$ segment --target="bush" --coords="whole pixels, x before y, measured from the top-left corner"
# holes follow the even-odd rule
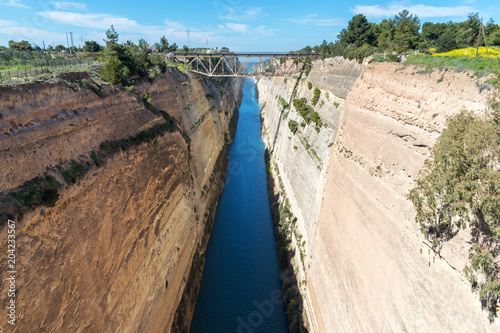
[[[291,131],[291,132],[295,134],[298,128],[298,124],[297,122],[293,120],[289,120],[288,125],[288,126]]]
[[[457,44],[455,34],[452,32],[446,32],[441,35],[437,41],[437,50],[436,50],[438,53],[451,51],[457,48]]]
[[[357,48],[356,47],[352,47],[346,48],[343,54],[344,57],[350,59],[357,59],[360,64],[363,60],[363,59],[369,56],[374,53],[374,52],[371,46],[367,44],[366,44],[361,47]]]
[[[121,61],[116,57],[111,57],[105,62],[104,66],[100,71],[104,80],[114,84],[121,85],[126,77],[128,77],[128,71]]]
[[[66,183],[69,185],[76,183],[77,178],[78,178],[85,174],[85,170],[82,164],[79,163],[75,161],[71,161],[70,166],[68,169],[63,172],[63,177]]]
[[[313,86],[311,82],[309,81],[308,80],[308,85],[307,85],[309,90],[312,89]]]
[[[434,250],[439,251],[442,242],[451,239],[461,228],[472,227],[472,234],[475,234],[471,266],[466,268],[465,272],[475,290],[479,290],[481,299],[490,313],[490,319],[496,316],[496,305],[500,298],[500,268],[494,259],[499,255],[500,231],[500,172],[498,168],[500,161],[500,125],[495,119],[494,114],[499,110],[493,110],[493,116],[487,119],[479,118],[472,113],[464,111],[448,120],[448,126],[442,133],[431,152],[431,158],[427,160],[416,182],[416,187],[411,190],[408,197],[415,207],[417,213],[416,220],[420,225],[421,230],[432,243]],[[491,103],[492,110],[496,108],[495,103]]]
[[[12,197],[22,204],[25,207],[30,209],[37,206],[42,205],[50,207],[54,206],[59,197],[58,190],[61,185],[57,182],[55,178],[51,176],[44,176],[42,177],[38,177],[23,184],[19,190],[12,193]]]
[[[320,89],[316,88],[314,90],[314,94],[312,100],[311,99],[311,103],[314,107],[318,103],[321,93]]]

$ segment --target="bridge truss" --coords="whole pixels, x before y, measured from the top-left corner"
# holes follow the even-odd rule
[[[319,58],[320,54],[310,53],[183,53],[181,54],[176,54],[176,58],[189,65],[191,72],[207,76],[216,77],[227,77],[244,76],[248,77],[271,76],[284,76],[296,74],[302,71],[307,61],[313,58]]]

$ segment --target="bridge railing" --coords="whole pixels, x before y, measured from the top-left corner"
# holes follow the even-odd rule
[[[208,76],[220,76],[224,77],[241,76],[283,76],[295,74],[301,71],[308,59],[315,58],[319,58],[320,54],[310,53],[272,52],[249,52],[241,53],[231,52],[209,53],[191,53],[188,52],[175,54],[176,58],[189,65],[191,72]]]

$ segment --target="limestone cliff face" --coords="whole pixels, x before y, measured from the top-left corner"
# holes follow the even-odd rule
[[[242,82],[236,79],[217,82],[186,76],[176,70],[170,69],[151,83],[144,82],[136,85],[134,94],[110,85],[103,86],[100,96],[92,89],[71,85],[85,80],[94,84],[86,74],[75,74],[60,83],[33,84],[1,88],[0,95],[1,130],[0,169],[4,175],[0,188],[4,196],[24,183],[47,172],[64,185],[59,191],[60,195],[54,207],[38,207],[24,214],[16,223],[16,268],[19,272],[16,282],[16,332],[169,332],[196,257],[202,252],[224,182],[225,149],[228,143],[230,121],[240,101]],[[165,132],[151,140],[131,145],[107,155],[100,163],[93,164],[89,153],[102,150],[101,142],[111,142],[137,135],[168,121],[161,110],[177,118],[177,129]],[[88,170],[69,186],[52,168],[69,160],[77,160]],[[6,261],[2,260],[1,293],[6,294]],[[6,227],[2,220],[0,234],[3,250],[6,246]],[[6,316],[1,316],[0,327],[8,329]],[[149,95],[151,103],[147,108],[141,96]],[[8,300],[2,296],[1,307],[5,308]]]
[[[271,161],[279,166],[279,183],[285,184],[281,190],[289,200],[299,228],[305,229],[307,235],[305,272],[299,272],[311,332],[411,331],[485,332],[499,330],[498,324],[489,324],[486,313],[482,311],[477,295],[473,294],[461,271],[468,260],[468,232],[460,233],[442,249],[443,258],[434,257],[414,220],[415,213],[406,196],[436,139],[444,127],[447,118],[463,109],[484,112],[488,91],[479,92],[479,82],[467,73],[436,70],[430,73],[421,68],[391,63],[358,64],[338,59],[328,59],[323,62],[316,62],[309,76],[299,83],[296,98],[312,96],[303,88],[308,80],[322,91],[319,106],[328,91],[330,100],[338,102],[332,106],[327,99],[318,111],[323,119],[331,118],[329,137],[319,138],[324,134],[312,132],[310,142],[316,140],[324,165],[315,178],[313,161],[306,158],[296,163],[301,147],[291,152],[288,136],[296,140],[286,126],[281,125]],[[263,110],[264,124],[277,124],[284,113],[270,110],[278,107],[273,99],[280,90],[292,92],[296,80],[282,81],[275,79],[271,81],[260,80],[258,86],[262,103],[266,103]],[[304,169],[308,170],[306,179],[310,184],[293,185],[302,177]],[[289,198],[308,197],[309,202]],[[261,91],[273,91],[269,96]],[[297,266],[302,266],[296,257]]]

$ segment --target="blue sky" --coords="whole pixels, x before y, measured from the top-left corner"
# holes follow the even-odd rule
[[[59,1],[0,0],[0,45],[7,45],[8,41],[24,39],[36,44],[66,44],[66,32],[73,32],[75,45],[81,44],[81,39],[102,42],[105,30],[113,24],[120,35],[120,41],[131,40],[135,42],[141,37],[150,42],[158,41],[162,35],[181,46],[188,43],[186,30],[190,31],[190,47],[206,46],[208,40],[209,47],[224,46],[236,51],[285,51],[299,49],[306,45],[317,45],[324,39],[334,41],[339,31],[346,26],[350,18],[355,14],[362,13],[372,22],[379,22],[396,14],[404,8],[418,15],[421,21],[446,22],[450,20],[463,22],[469,12],[479,12],[486,22],[491,18],[500,23],[500,0],[428,1],[393,1],[389,2],[358,0],[352,2],[333,0],[321,1],[243,0],[134,1],[100,0],[71,2]]]

